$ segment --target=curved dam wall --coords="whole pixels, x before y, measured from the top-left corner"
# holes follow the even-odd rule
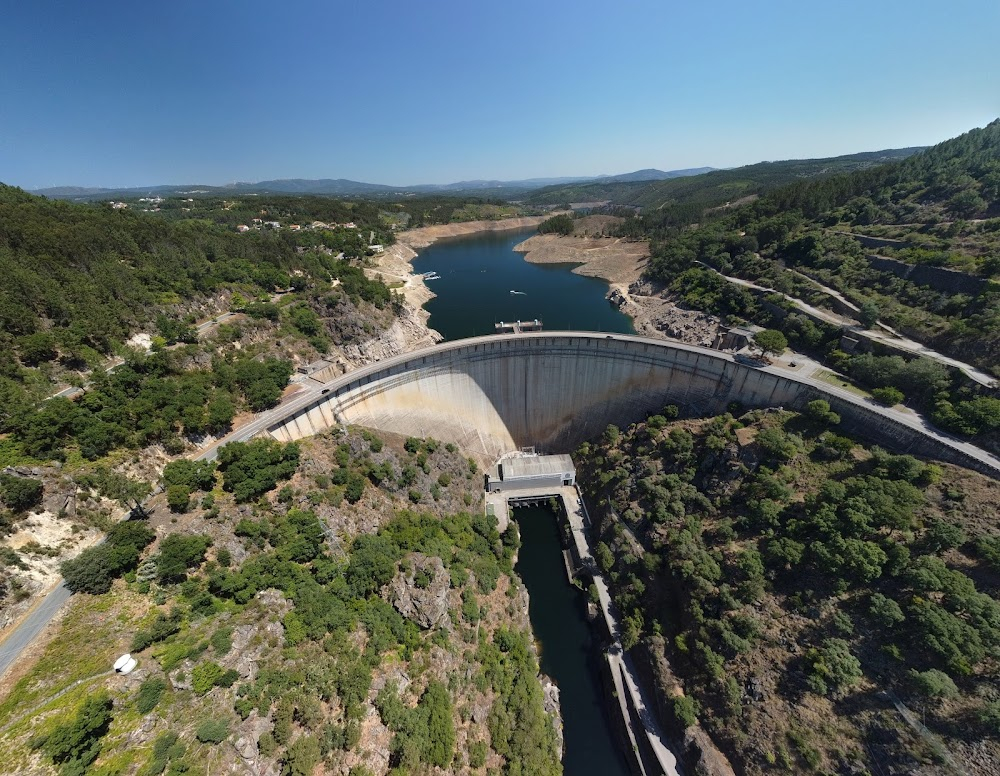
[[[491,459],[523,446],[534,446],[541,452],[569,452],[613,423],[623,427],[676,403],[684,415],[718,414],[736,400],[747,408],[783,406],[800,409],[815,398],[825,398],[842,417],[842,428],[894,449],[950,461],[1000,477],[1000,461],[971,446],[933,434],[919,426],[919,419],[906,423],[880,407],[828,385],[796,377],[777,367],[756,367],[740,363],[728,354],[675,342],[624,335],[604,335],[588,332],[564,332],[476,337],[437,345],[358,370],[327,384],[322,395],[266,427],[269,434],[284,442],[306,437],[342,422],[396,433],[454,442],[465,450]]]

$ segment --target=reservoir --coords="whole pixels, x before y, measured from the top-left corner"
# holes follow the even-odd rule
[[[440,240],[422,250],[411,264],[417,273],[436,272],[440,279],[427,280],[427,287],[436,294],[424,307],[430,314],[428,325],[449,340],[494,333],[494,323],[540,319],[546,331],[575,329],[634,334],[631,320],[604,299],[609,287],[603,280],[572,274],[572,265],[530,264],[512,248],[535,233],[533,229],[489,232],[463,237]]]
[[[563,763],[566,776],[630,776],[631,772],[617,746],[612,723],[608,717],[610,706],[602,696],[599,654],[592,644],[593,632],[585,616],[585,594],[567,581],[563,563],[556,516],[548,509],[540,506],[514,509],[521,539],[516,570],[529,592],[529,615],[533,631],[540,647],[540,670],[555,681],[560,690],[560,703],[564,726],[565,750]]]

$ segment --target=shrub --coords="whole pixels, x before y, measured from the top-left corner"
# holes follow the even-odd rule
[[[157,642],[163,641],[180,630],[182,616],[179,609],[174,608],[169,615],[165,615],[161,612],[157,616],[149,630],[140,631],[135,634],[131,647],[132,651],[138,652]]]
[[[163,473],[163,481],[167,486],[176,485],[186,486],[191,491],[196,490],[209,491],[214,487],[216,465],[214,461],[193,461],[184,459],[169,462],[165,467]]]
[[[807,416],[815,422],[824,425],[837,425],[840,421],[840,416],[836,413],[832,411],[828,402],[822,399],[818,399],[807,403]]]
[[[445,768],[452,762],[456,734],[452,717],[452,704],[447,688],[440,681],[431,681],[420,700],[420,706],[426,715],[427,723],[427,740],[422,759],[430,764]]]
[[[682,727],[686,728],[697,723],[697,713],[698,709],[697,704],[690,696],[674,696],[671,701],[671,706],[674,716]]]
[[[893,600],[879,593],[876,593],[871,596],[870,607],[870,611],[877,624],[883,628],[889,628],[904,621],[905,617],[899,605]]]
[[[224,656],[232,649],[232,628],[227,626],[220,628],[214,632],[211,638],[211,644],[217,655]]]
[[[538,232],[541,234],[553,233],[565,236],[572,234],[574,230],[573,216],[569,214],[560,214],[545,220],[538,227]]]
[[[282,773],[288,776],[309,776],[321,759],[321,751],[319,743],[314,736],[305,735],[298,738],[288,748]]]
[[[957,687],[949,675],[937,669],[930,669],[923,672],[911,671],[910,676],[917,691],[928,697],[937,698],[956,697],[959,692]]]
[[[347,476],[345,487],[344,495],[347,501],[352,504],[356,504],[362,498],[367,480],[364,476],[357,472],[352,471]]]
[[[987,729],[990,734],[995,737],[1000,736],[1000,701],[994,701],[987,704],[979,714],[979,720]]]
[[[228,444],[219,451],[219,468],[223,473],[224,489],[232,493],[237,502],[246,502],[255,499],[273,489],[279,481],[291,477],[297,469],[300,451],[299,446],[294,443],[284,445],[272,439],[258,439],[248,443],[236,442]]]
[[[757,442],[768,455],[778,460],[787,461],[795,457],[801,448],[801,440],[797,437],[786,433],[779,428],[769,428],[759,432],[756,438]]]
[[[211,661],[207,661],[196,666],[192,671],[192,689],[199,695],[204,695],[216,686],[231,687],[239,677],[238,672],[232,669],[225,670],[219,665]]]
[[[228,722],[221,719],[211,719],[203,722],[196,727],[195,736],[200,742],[217,744],[225,740],[229,736]]]
[[[827,694],[831,689],[836,695],[860,681],[862,674],[860,661],[852,654],[848,643],[841,639],[831,638],[824,640],[822,647],[811,649],[807,654],[807,659],[811,664],[813,681],[810,686],[821,694]]]
[[[468,754],[469,766],[472,768],[480,768],[485,765],[489,749],[485,741],[480,740],[472,741],[468,744]]]
[[[151,757],[145,769],[139,772],[146,776],[152,776],[163,772],[166,768],[169,761],[174,761],[174,766],[171,770],[171,776],[176,773],[184,773],[187,769],[183,764],[178,762],[184,755],[186,748],[183,742],[178,741],[178,735],[172,731],[166,731],[159,734],[155,740]]]
[[[41,748],[60,769],[61,774],[75,776],[86,773],[90,765],[99,756],[101,749],[101,739],[107,732],[112,720],[113,700],[104,692],[87,697],[71,721],[57,726],[49,735],[38,737],[32,740],[32,748]]]
[[[172,512],[181,513],[187,512],[189,508],[191,492],[187,485],[168,485],[166,493],[168,506]]]
[[[163,678],[156,676],[150,676],[140,686],[136,696],[136,707],[140,714],[146,714],[152,711],[160,701],[167,686],[166,682]]]
[[[65,562],[59,567],[67,585],[73,592],[85,592],[96,595],[108,592],[114,579],[135,568],[142,551],[156,536],[143,522],[124,522],[114,526],[109,530],[104,544],[84,550],[77,558]]]
[[[885,406],[893,406],[902,402],[905,398],[904,394],[895,387],[886,387],[871,389],[871,395],[875,401]]]
[[[206,552],[211,543],[209,537],[202,535],[169,534],[160,545],[160,551],[157,561],[157,576],[161,583],[183,582],[187,575],[187,569],[195,567],[201,564],[205,557]]]
[[[925,545],[930,552],[940,552],[959,547],[967,542],[967,536],[959,525],[940,519],[932,519],[928,524],[924,538]]]
[[[0,496],[7,507],[16,513],[26,511],[40,502],[43,494],[43,484],[41,480],[15,476],[7,474],[0,474]]]

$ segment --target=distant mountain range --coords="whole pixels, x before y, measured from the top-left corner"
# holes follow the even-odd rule
[[[67,186],[43,188],[30,192],[51,198],[88,200],[119,197],[191,195],[198,194],[244,194],[267,193],[378,197],[404,196],[410,194],[439,194],[461,196],[493,196],[509,198],[545,187],[596,182],[618,182],[657,181],[702,174],[716,168],[703,167],[669,171],[646,169],[618,175],[540,178],[509,181],[491,180],[474,180],[443,184],[423,184],[408,186],[393,186],[342,179],[275,179],[255,183],[239,182],[218,186],[197,184],[179,185],[157,185],[141,187],[111,188]]]

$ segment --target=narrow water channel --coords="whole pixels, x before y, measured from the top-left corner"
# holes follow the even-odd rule
[[[427,281],[427,285],[437,296],[424,306],[431,316],[428,325],[442,334],[448,340],[493,333],[496,322],[539,319],[546,331],[573,329],[623,333],[635,333],[631,321],[605,299],[608,286],[603,280],[572,274],[572,264],[544,265],[528,264],[512,247],[534,234],[536,229],[511,231],[487,232],[464,237],[441,240],[423,249],[412,263],[417,273],[435,272],[440,278]]]
[[[592,629],[585,616],[585,594],[566,580],[556,517],[547,508],[533,507],[513,510],[522,539],[516,569],[527,588],[530,600],[529,615],[533,631],[540,646],[540,668],[559,685],[565,738],[564,773],[568,776],[630,776],[631,772],[616,744],[614,730],[608,715],[610,706],[603,697],[600,676],[600,656],[594,648]]]

